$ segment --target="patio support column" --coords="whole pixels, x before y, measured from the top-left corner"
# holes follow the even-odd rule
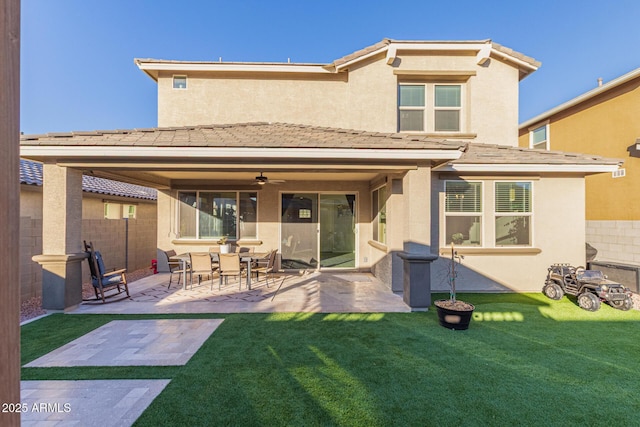
[[[61,310],[71,308],[81,303],[82,299],[82,277],[81,261],[86,257],[81,242],[82,220],[82,172],[53,164],[43,164],[43,254],[34,256],[33,260],[41,264],[43,268],[42,283],[42,304],[44,309]]]
[[[431,281],[430,266],[432,261],[436,260],[439,256],[431,254],[430,244],[431,240],[431,169],[427,167],[421,167],[414,171],[409,171],[403,179],[404,195],[404,251],[398,254],[403,263],[403,301],[414,310],[426,310],[431,304]]]

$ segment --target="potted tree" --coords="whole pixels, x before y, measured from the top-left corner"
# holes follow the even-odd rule
[[[438,300],[434,302],[437,310],[439,322],[440,325],[449,329],[460,330],[467,330],[475,307],[472,304],[456,299],[456,288],[457,268],[463,257],[456,252],[452,242],[451,249],[451,263],[447,274],[450,287],[450,299]]]
[[[230,253],[230,243],[228,243],[228,236],[224,236],[217,242],[219,246],[220,252],[221,253],[225,254]]]

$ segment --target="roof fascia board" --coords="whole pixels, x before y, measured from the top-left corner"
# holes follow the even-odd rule
[[[184,72],[195,71],[218,72],[262,72],[285,73],[304,73],[327,74],[333,73],[322,65],[283,64],[267,64],[235,63],[197,63],[181,62],[177,63],[157,62],[136,62],[139,68],[151,76],[150,71],[175,71]]]
[[[564,164],[560,165],[540,164],[454,164],[436,168],[439,172],[494,172],[524,173],[531,172],[550,173],[554,172],[589,173],[612,172],[618,170],[619,166],[610,164]]]
[[[630,81],[636,78],[640,77],[640,68],[638,68],[601,86],[591,90],[551,109],[522,123],[519,127],[520,130],[528,128],[561,112],[572,107],[580,104],[600,94],[604,93]]]
[[[37,157],[93,158],[105,156],[115,156],[121,158],[199,158],[224,158],[229,159],[236,158],[251,159],[300,159],[304,158],[325,159],[372,159],[381,160],[385,159],[398,160],[454,160],[460,158],[462,151],[455,149],[355,149],[279,148],[226,147],[126,147],[114,145],[113,146],[20,146],[20,155],[28,158],[32,156]]]
[[[514,63],[520,67],[529,71],[530,72],[537,71],[538,67],[534,65],[513,56],[506,53],[500,51],[494,48],[491,49],[491,54],[497,56],[510,62]]]

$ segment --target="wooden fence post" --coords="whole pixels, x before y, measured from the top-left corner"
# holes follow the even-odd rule
[[[19,324],[20,300],[19,253],[19,143],[20,126],[19,122],[20,102],[19,98],[20,44],[20,0],[1,0],[0,5],[0,150],[2,154],[0,159],[0,218],[0,269],[2,276],[0,283],[0,357],[0,404],[20,403],[20,329]],[[0,426],[20,426],[20,413],[16,411],[2,412],[0,414]]]

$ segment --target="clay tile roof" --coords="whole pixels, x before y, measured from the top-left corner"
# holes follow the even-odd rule
[[[157,190],[141,186],[90,176],[83,175],[83,191],[108,195],[150,200],[157,200]],[[20,184],[42,186],[43,177],[42,176],[42,164],[20,159]]]
[[[572,153],[568,153],[557,151],[536,150],[532,149],[486,144],[469,143],[466,147],[463,154],[459,159],[450,161],[451,164],[524,164],[539,164],[560,165],[564,164],[581,165],[618,165],[624,161],[620,159],[608,158],[595,155]]]
[[[152,146],[163,147],[245,147],[268,148],[340,148],[383,149],[433,149],[458,150],[464,146],[464,142],[454,142],[426,137],[419,137],[403,134],[365,132],[358,130],[342,129],[282,123],[259,123],[252,123],[212,125],[123,130],[119,131],[72,132],[65,136],[43,135],[22,135],[21,146]]]
[[[250,123],[121,130],[117,131],[73,132],[64,136],[38,135],[22,135],[21,146],[101,146],[126,147],[139,146],[162,147],[201,147],[276,148],[377,149],[400,150],[406,149],[421,150],[463,150],[462,158],[449,162],[453,164],[534,164],[611,165],[622,164],[621,160],[591,155],[527,149],[507,146],[438,139],[419,135],[375,132],[294,124],[257,122]]]

